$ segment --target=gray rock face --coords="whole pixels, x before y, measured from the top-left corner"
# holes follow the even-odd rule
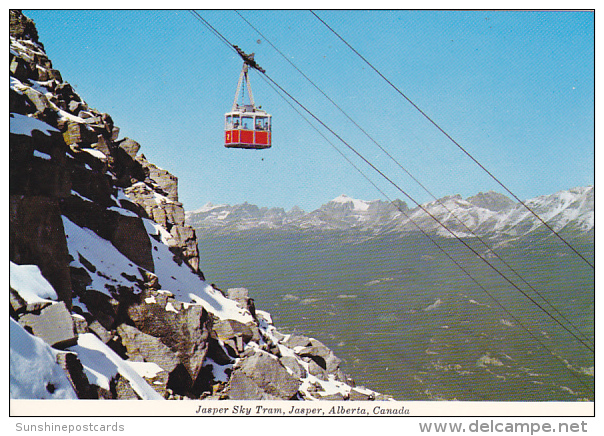
[[[71,296],[72,288],[69,270],[69,262],[67,246],[58,201],[52,198],[37,196],[32,197],[22,196],[10,196],[10,241],[9,248],[11,260],[18,264],[35,264],[39,266],[42,273],[56,291],[60,299],[69,307],[71,306]]]
[[[126,188],[125,192],[133,202],[141,207],[145,212],[149,218],[161,225],[168,230],[172,238],[167,241],[170,249],[188,264],[194,271],[199,272],[199,255],[196,234],[193,228],[185,224],[185,213],[181,203],[168,197],[158,197],[153,189],[151,184],[140,182]]]
[[[14,10],[9,10],[10,35],[17,38],[29,40],[39,44],[37,30],[33,21],[22,14],[18,11]]]
[[[241,288],[231,288],[227,289],[226,297],[235,301],[243,308],[247,308],[249,300],[249,293],[248,289],[240,287]]]
[[[279,360],[268,354],[263,352],[256,352],[242,359],[234,369],[227,391],[231,399],[275,399],[288,400],[294,398],[297,394],[300,385],[300,381],[291,375],[279,361]]]
[[[155,363],[167,372],[171,372],[177,367],[180,362],[179,357],[166,345],[159,339],[144,333],[134,327],[122,323],[117,329],[117,333],[122,338],[122,343],[126,348],[129,357],[134,360],[142,360]]]
[[[135,263],[148,271],[153,272],[155,269],[151,248],[151,243],[142,220],[137,217],[125,216],[118,213],[113,213],[113,224],[110,230],[110,240],[115,247],[123,254]]]
[[[309,373],[314,376],[321,380],[327,381],[328,379],[328,375],[325,369],[318,364],[313,360],[310,358],[306,358],[306,360],[308,364],[309,369]]]
[[[515,202],[509,198],[502,194],[497,193],[492,191],[485,193],[481,192],[474,196],[466,198],[468,202],[476,206],[481,207],[493,211],[498,212],[514,206]]]
[[[308,373],[304,368],[298,361],[297,359],[291,356],[282,356],[279,361],[287,368],[292,371],[295,378],[301,379],[306,378]]]
[[[140,150],[140,144],[133,140],[129,138],[125,138],[125,139],[119,142],[118,146],[122,149],[133,159],[135,159],[139,150]]]
[[[310,340],[311,345],[304,348],[298,351],[299,356],[309,357],[330,374],[335,374],[339,368],[341,361],[338,357],[336,357],[332,351],[319,341],[315,339]]]
[[[231,376],[227,391],[229,399],[236,400],[281,400],[281,398],[270,394],[261,389],[253,379],[241,371],[235,371]]]
[[[132,387],[129,381],[120,374],[118,374],[116,378],[115,387],[116,395],[116,399],[125,400],[139,400],[140,398]]]
[[[310,338],[309,338],[305,336],[295,334],[291,334],[284,342],[284,346],[285,345],[289,348],[293,349],[297,347],[305,347],[310,345]]]
[[[135,158],[140,162],[147,172],[149,179],[155,183],[166,195],[172,201],[178,202],[178,181],[177,177],[149,162],[144,155],[140,155]]]
[[[200,306],[194,305],[179,308],[176,312],[166,310],[165,305],[153,303],[146,303],[142,301],[128,307],[127,314],[141,332],[157,338],[173,352],[185,367],[193,382],[197,377],[208,349],[208,343],[212,322],[206,311]]]
[[[77,342],[73,321],[71,315],[63,301],[50,305],[41,310],[39,314],[27,313],[20,317],[18,321],[25,328],[33,332],[34,335],[42,339],[51,346],[59,348],[66,347],[73,345]]]

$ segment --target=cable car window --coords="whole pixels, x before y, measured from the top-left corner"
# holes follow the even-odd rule
[[[235,115],[232,117],[233,121],[233,128],[237,129],[238,127],[239,129],[240,119],[239,115]]]
[[[232,117],[231,115],[227,115],[225,123],[226,123],[226,128],[227,130],[231,130],[233,128]]]
[[[255,129],[258,130],[268,130],[268,117],[259,116],[257,117],[256,118],[255,125]]]
[[[253,117],[245,116],[244,115],[241,119],[242,125],[241,123],[242,127],[241,128],[245,130],[252,130],[253,128]]]

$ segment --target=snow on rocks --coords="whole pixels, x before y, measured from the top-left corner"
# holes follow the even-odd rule
[[[298,399],[313,400],[329,399],[334,400],[368,400],[379,399],[388,400],[389,398],[363,387],[356,387],[354,381],[340,369],[340,360],[330,350],[317,340],[300,335],[282,335],[275,327],[268,312],[256,310],[259,328],[263,338],[262,343],[276,345],[279,364],[295,379],[300,381],[298,392]],[[263,347],[256,344],[251,343],[247,346],[254,349],[254,356],[261,352]],[[238,361],[234,367],[242,366]]]
[[[115,289],[119,286],[132,287],[136,280],[144,281],[138,267],[120,252],[108,241],[100,237],[90,229],[79,227],[63,215],[63,222],[69,253],[73,260],[70,265],[75,268],[83,268],[89,271],[91,280],[87,288],[111,296],[110,290]]]
[[[199,304],[219,319],[234,320],[243,323],[253,322],[253,318],[250,312],[237,305],[235,301],[229,299],[204,281],[185,264],[180,265],[173,260],[173,254],[163,241],[167,241],[169,236],[163,227],[145,218],[145,225],[151,237],[155,267],[155,273],[159,280],[162,289],[170,291],[180,301]],[[162,239],[160,243],[156,238]]]
[[[10,261],[10,288],[17,292],[20,297],[24,299],[26,303],[30,304],[41,303],[51,303],[57,300],[57,295],[54,289],[42,275],[37,265],[18,265]]]
[[[138,373],[129,363],[125,361],[92,333],[87,333],[79,336],[77,345],[70,348],[70,350],[76,352],[85,369],[89,379],[95,384],[107,390],[110,390],[110,382],[118,373],[124,377],[130,384],[136,393],[141,399],[154,400],[159,400],[163,399]]]
[[[42,340],[30,334],[14,320],[10,318],[10,398],[29,399],[74,399],[78,398],[64,371],[57,363],[56,358],[58,351],[54,350]]]
[[[35,118],[29,117],[28,116],[16,113],[10,113],[10,122],[9,131],[14,134],[32,136],[32,131],[38,131],[48,136],[52,132],[58,132],[58,130],[46,123]]]
[[[365,201],[352,198],[344,194],[342,194],[331,201],[331,202],[346,205],[355,211],[359,212],[368,210],[370,206],[370,202]]]

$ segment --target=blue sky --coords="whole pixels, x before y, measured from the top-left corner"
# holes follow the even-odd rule
[[[259,151],[223,148],[223,116],[231,107],[242,61],[186,10],[150,11],[28,10],[23,12],[35,21],[40,37],[53,64],[89,105],[112,116],[122,135],[138,141],[147,159],[178,176],[180,199],[187,210],[194,210],[208,202],[237,204],[246,201],[262,206],[290,208],[296,204],[308,212],[342,193],[365,200],[384,198],[365,180],[254,71],[250,76],[256,102],[273,115],[273,148]],[[522,199],[594,183],[594,16],[592,12],[500,11],[345,11],[316,11],[319,15],[458,142]],[[436,196],[459,194],[465,197],[489,190],[505,192],[451,143],[308,11],[239,11],[377,141]],[[301,76],[269,44],[233,11],[198,11],[231,42],[252,53],[268,74],[419,202],[433,200]],[[347,151],[347,155],[391,197],[412,202]],[[346,152],[345,146],[333,137],[332,142]]]

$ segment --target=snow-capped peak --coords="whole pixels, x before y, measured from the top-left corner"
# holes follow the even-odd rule
[[[369,207],[369,202],[362,200],[352,198],[344,194],[343,194],[330,201],[334,203],[347,204],[351,203],[353,210],[358,211],[367,211]]]

